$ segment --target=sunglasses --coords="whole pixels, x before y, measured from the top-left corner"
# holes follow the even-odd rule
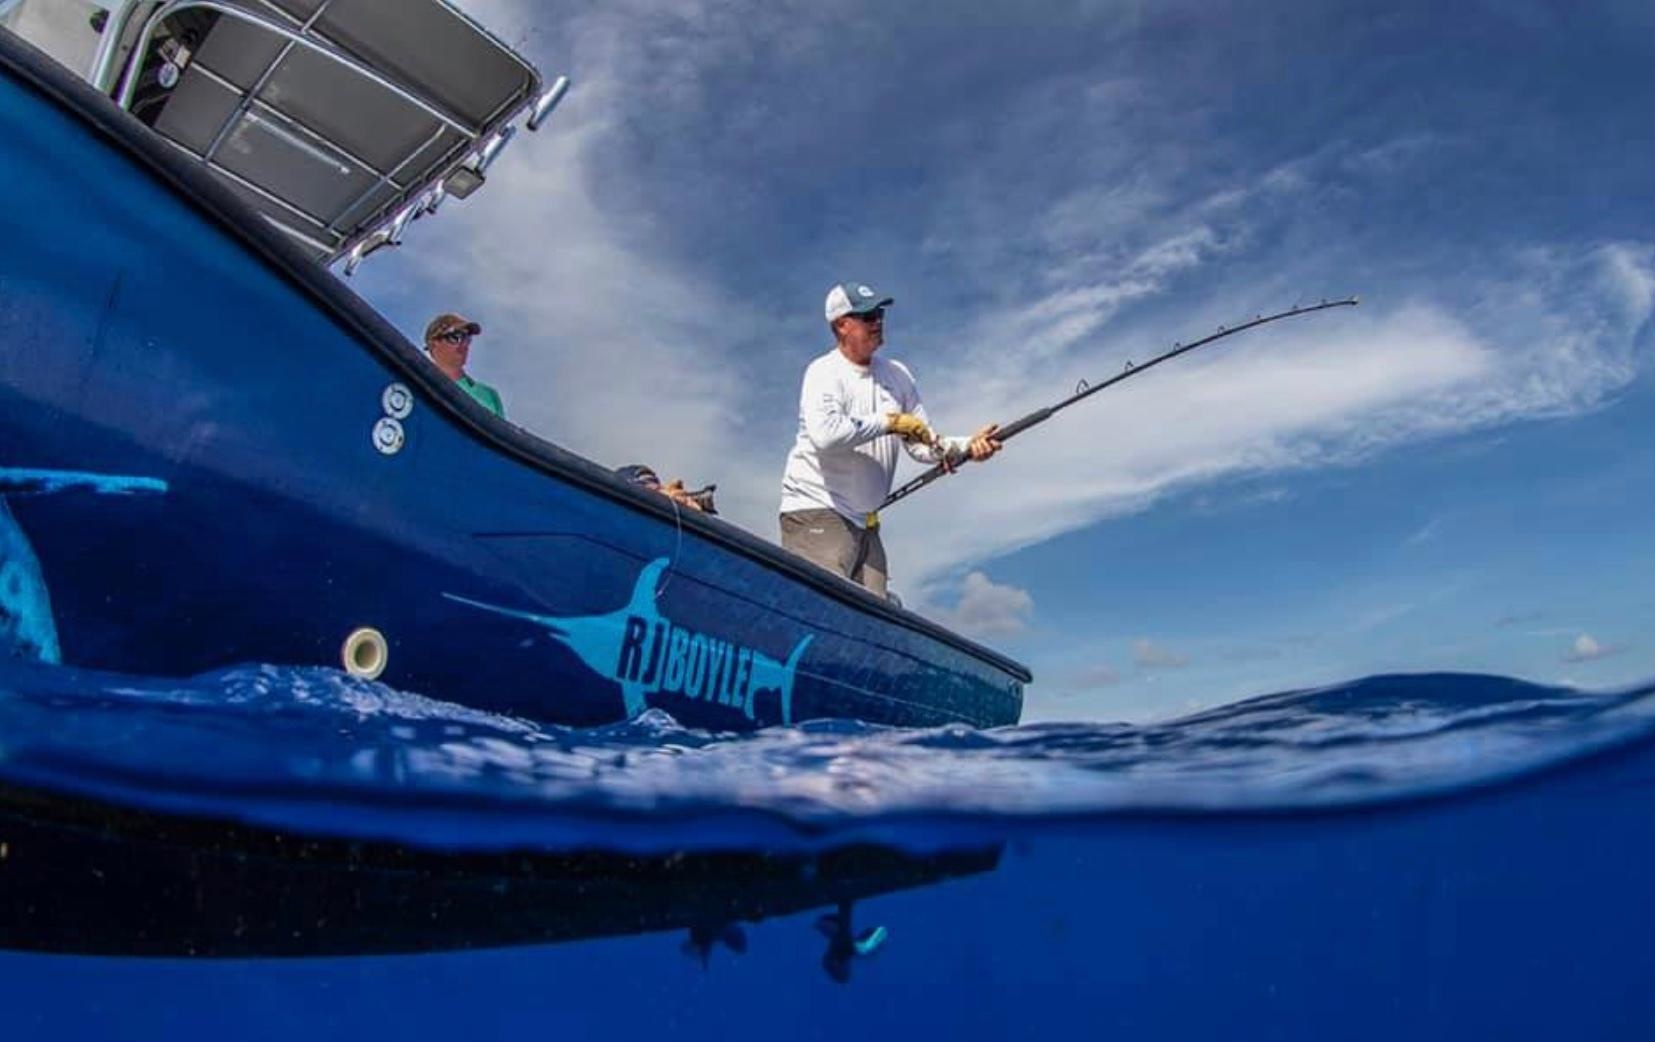
[[[438,335],[436,339],[456,344],[469,340],[475,335],[464,329],[457,329]]]
[[[882,322],[885,316],[885,312],[884,308],[877,308],[871,311],[862,313],[851,313],[854,317],[863,322],[870,324]]]

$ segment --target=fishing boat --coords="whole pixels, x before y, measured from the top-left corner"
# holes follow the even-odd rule
[[[469,706],[577,726],[620,720],[657,708],[694,727],[743,730],[833,716],[903,726],[1015,724],[1029,669],[717,518],[695,513],[488,413],[346,286],[345,274],[480,187],[514,133],[543,127],[566,89],[442,0],[104,0],[0,0],[0,134],[6,144],[0,308],[0,657],[143,675],[185,676],[242,662],[324,666]]]
[[[682,851],[664,854],[582,851],[446,852],[398,844],[302,835],[275,828],[158,813],[0,785],[0,833],[6,836],[6,902],[0,906],[0,949],[117,957],[292,958],[485,949],[670,931],[688,934],[681,948],[704,964],[715,949],[746,952],[743,925],[828,907],[814,923],[828,941],[821,965],[836,980],[845,981],[857,956],[871,953],[884,937],[881,926],[854,927],[853,905],[866,899],[995,871],[1003,851],[997,843],[917,854],[874,844],[850,844],[813,852]]]

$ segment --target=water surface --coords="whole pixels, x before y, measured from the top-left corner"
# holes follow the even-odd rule
[[[1655,774],[1655,699],[1648,688],[1595,694],[1476,675],[1393,676],[1259,698],[1160,725],[1042,724],[980,732],[959,726],[914,732],[832,720],[744,735],[687,730],[658,710],[630,723],[582,731],[485,714],[322,670],[243,667],[182,681],[10,666],[0,682],[0,781],[11,795],[0,825],[0,879],[11,897],[0,917],[0,992],[22,1037],[471,1038],[832,1038],[847,1037],[1068,1038],[1636,1038],[1654,1026],[1650,801]]]

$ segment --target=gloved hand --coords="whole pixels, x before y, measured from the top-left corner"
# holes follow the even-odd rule
[[[926,444],[934,444],[936,436],[926,424],[915,415],[906,413],[889,413],[887,417],[888,431],[910,442],[917,441]]]
[[[979,463],[990,458],[1001,449],[1002,444],[998,437],[998,424],[989,424],[979,429],[966,440],[949,439],[947,452],[939,462],[945,471],[953,473],[959,465],[967,460]]]
[[[697,509],[707,514],[714,515],[718,514],[715,503],[714,496],[716,489],[716,485],[710,484],[699,489],[687,491],[686,495],[690,501],[694,503]]]
[[[998,430],[998,424],[990,424],[981,428],[972,435],[969,442],[969,456],[973,461],[980,462],[988,459],[1000,450],[1001,443],[997,436]]]
[[[707,489],[694,492],[687,490],[682,479],[675,479],[660,488],[661,492],[685,507],[698,511],[706,511],[706,506],[700,497],[705,496],[705,503],[711,503],[711,496]]]

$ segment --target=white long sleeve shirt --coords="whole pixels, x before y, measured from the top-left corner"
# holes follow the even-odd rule
[[[830,508],[862,528],[892,489],[899,444],[915,459],[929,465],[941,457],[931,446],[905,442],[888,432],[888,413],[907,412],[930,424],[911,373],[902,363],[875,355],[868,367],[855,365],[835,347],[813,361],[806,369],[802,383],[797,436],[784,468],[780,512]],[[968,438],[944,438],[945,451],[955,455],[967,451]]]

